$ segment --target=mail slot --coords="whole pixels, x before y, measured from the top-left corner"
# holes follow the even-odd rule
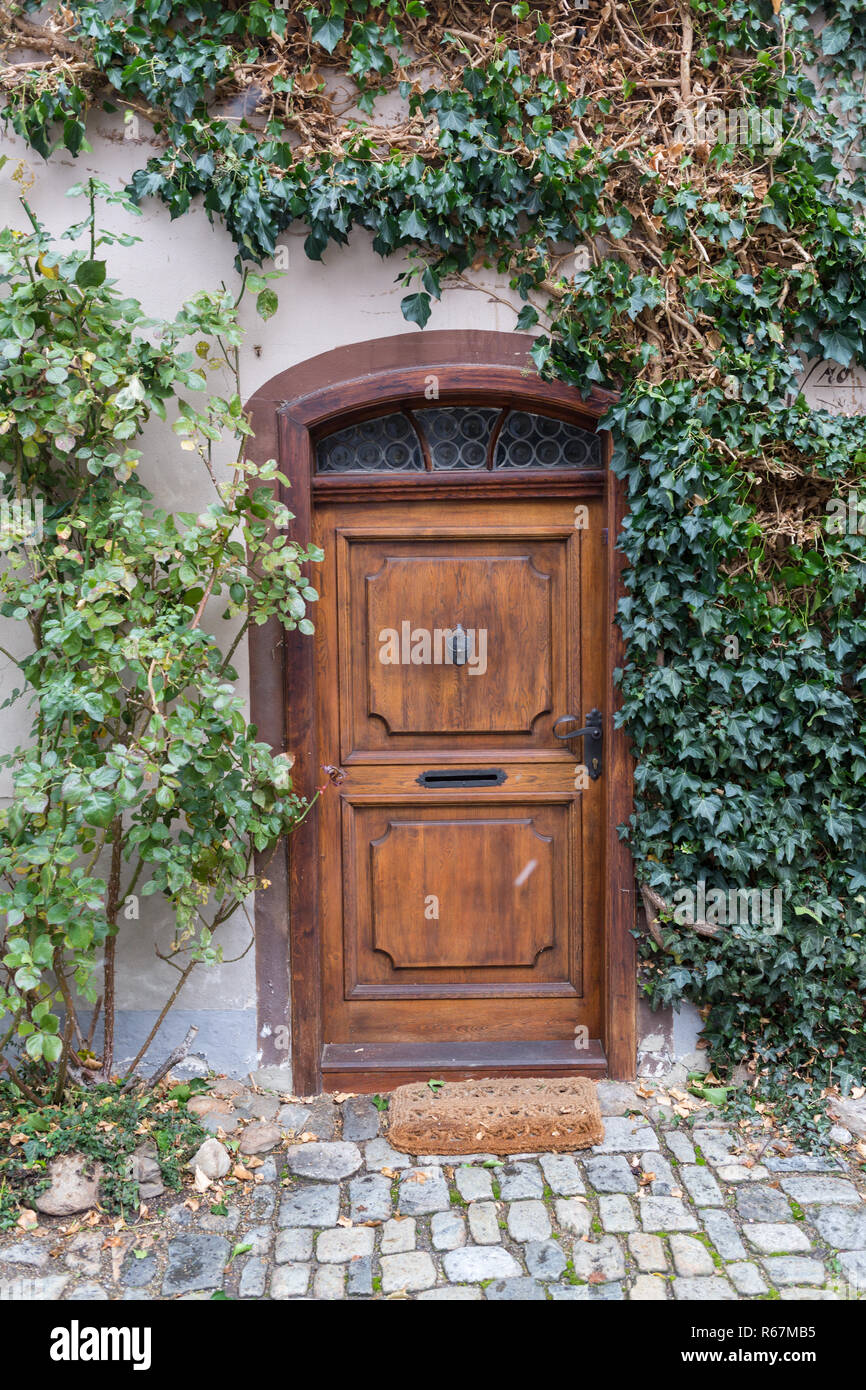
[[[459,769],[429,770],[422,773],[416,780],[422,786],[435,788],[470,787],[483,787],[500,785],[507,779],[504,769],[495,768],[473,769],[457,768]]]

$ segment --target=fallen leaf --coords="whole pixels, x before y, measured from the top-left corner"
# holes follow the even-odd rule
[[[242,1163],[236,1163],[232,1170],[232,1176],[241,1181],[253,1181],[253,1175]]]
[[[211,1186],[211,1181],[200,1167],[196,1165],[194,1176],[194,1187],[196,1191],[203,1193]]]
[[[346,1228],[352,1228],[354,1224],[350,1218],[343,1216],[337,1218],[337,1225]]]
[[[304,1143],[313,1142],[317,1140],[317,1136],[311,1132],[304,1131],[298,1138],[297,1142]]]
[[[399,1173],[398,1171],[388,1167],[384,1167],[379,1170],[381,1174],[393,1180],[399,1178]]]
[[[341,1104],[347,1100],[354,1097],[357,1093],[351,1093],[337,1092],[332,1095],[336,1103]]]
[[[37,1226],[38,1216],[35,1210],[24,1209],[19,1216],[17,1222],[18,1228],[22,1230],[33,1230]]]

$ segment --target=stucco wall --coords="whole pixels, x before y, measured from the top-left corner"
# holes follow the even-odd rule
[[[301,228],[282,237],[289,259],[283,279],[275,284],[281,303],[276,315],[264,324],[250,303],[241,306],[245,340],[240,356],[244,398],[286,367],[336,347],[408,331],[399,307],[404,288],[394,281],[402,266],[398,257],[383,261],[372,252],[368,234],[354,234],[349,248],[329,248],[321,265],[304,257]],[[134,232],[142,239],[137,246],[105,248],[110,275],[154,317],[172,317],[186,297],[200,289],[237,284],[233,244],[221,226],[212,226],[199,208],[172,222],[163,205],[151,200],[137,219],[114,207],[103,210],[103,225]],[[66,198],[66,189],[92,174],[117,187],[146,162],[151,149],[146,139],[125,140],[121,114],[95,116],[88,129],[92,152],[75,160],[62,151],[47,164],[14,136],[3,135],[0,150],[11,158],[0,173],[3,224],[25,229],[29,224],[18,200],[23,187],[37,216],[57,233],[82,216],[82,202]],[[257,1063],[254,956],[252,949],[235,963],[194,973],[150,1057],[154,1063],[181,1038],[191,1021],[200,1027],[192,1069],[206,1064],[239,1075]],[[120,940],[118,1060],[132,1056],[174,983],[174,973],[155,958],[153,945],[169,941],[172,927],[156,897],[141,899],[139,920],[125,923]],[[197,511],[211,500],[211,485],[195,457],[183,451],[170,429],[155,420],[144,437],[141,474],[163,507]],[[514,296],[494,274],[481,271],[472,276],[481,289],[449,287],[434,307],[431,328],[512,331]],[[670,1016],[642,1018],[640,1036],[661,1045],[658,1060],[693,1051],[697,1015],[689,1008],[674,1023]],[[857,409],[866,398],[862,381],[830,379],[819,369],[813,373],[809,391],[815,401],[839,409]],[[26,738],[30,718],[23,702],[0,712],[0,742],[5,749]],[[226,958],[240,955],[249,943],[249,926],[239,913],[221,932]],[[26,648],[26,634],[19,625],[4,622],[0,642],[14,652]],[[15,685],[16,667],[5,657],[0,657],[0,698]],[[249,694],[244,646],[236,657],[242,693]],[[646,1069],[657,1069],[656,1047],[644,1048]],[[0,784],[0,795],[8,795],[9,783]]]

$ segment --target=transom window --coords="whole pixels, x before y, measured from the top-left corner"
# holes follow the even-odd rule
[[[562,420],[518,410],[471,406],[427,406],[398,411],[344,428],[317,441],[316,464],[318,474],[361,472],[484,471],[602,467],[599,435]]]

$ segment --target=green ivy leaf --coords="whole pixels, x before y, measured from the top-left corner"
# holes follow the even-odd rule
[[[418,324],[422,329],[429,320],[431,312],[430,294],[419,292],[404,297],[401,301],[401,309],[403,316],[408,322]]]
[[[327,15],[322,15],[320,11],[314,8],[309,8],[304,12],[310,26],[312,39],[325,48],[328,53],[333,53],[343,36],[344,30],[344,21],[342,17],[333,12]]]

